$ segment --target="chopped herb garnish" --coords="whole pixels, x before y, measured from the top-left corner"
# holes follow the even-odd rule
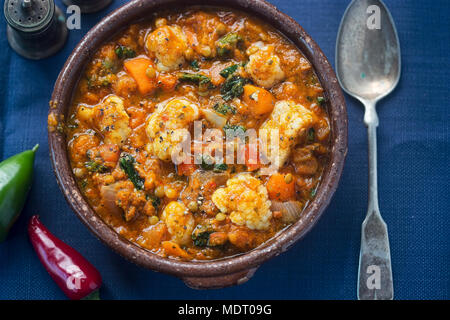
[[[314,101],[312,100],[314,99],[310,96],[306,96],[307,100],[310,102]]]
[[[224,100],[227,101],[234,99],[232,98],[240,97],[244,91],[243,86],[248,83],[249,83],[249,80],[240,76],[230,76],[225,82],[221,88],[221,93]]]
[[[220,103],[216,103],[213,108],[216,112],[221,114],[226,115],[230,113],[232,114],[236,114],[236,108],[233,106],[226,104]]]
[[[312,188],[310,194],[312,198],[313,197],[316,195],[316,189],[313,188],[313,190]]]
[[[115,51],[116,54],[119,59],[123,59],[132,58],[136,56],[136,52],[130,48],[125,46],[120,46],[116,48]]]
[[[87,161],[89,162],[85,162],[85,166],[90,172],[103,173],[109,170],[108,169],[108,168],[102,164],[95,161]]]
[[[195,60],[191,62],[191,66],[195,71],[199,71],[200,68],[197,60]]]
[[[238,67],[238,65],[236,64],[231,66],[230,66],[224,69],[220,72],[220,74],[223,78],[227,78],[234,73],[235,73]]]
[[[140,177],[137,171],[134,166],[135,160],[132,155],[125,153],[124,152],[119,160],[119,163],[122,170],[126,173],[128,177],[134,185],[138,190],[142,190],[144,186],[144,178]]]

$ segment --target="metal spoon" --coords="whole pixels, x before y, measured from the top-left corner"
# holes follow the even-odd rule
[[[362,225],[362,230],[358,282],[358,299],[370,300],[383,299],[393,299],[393,285],[389,241],[387,227],[380,214],[378,202],[377,169],[377,152],[376,129],[379,124],[375,106],[377,101],[389,94],[396,86],[399,80],[401,67],[400,46],[395,26],[390,13],[382,1],[378,0],[353,0],[347,9],[342,19],[337,37],[336,50],[336,66],[338,79],[343,89],[349,94],[362,102],[365,107],[364,122],[368,129],[369,190],[367,215]]]

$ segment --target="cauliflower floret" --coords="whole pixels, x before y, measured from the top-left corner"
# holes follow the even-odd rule
[[[147,124],[146,131],[150,141],[147,147],[148,152],[156,156],[160,159],[166,161],[170,160],[175,147],[181,143],[186,136],[189,124],[199,118],[199,110],[197,105],[185,99],[174,99],[164,105],[164,103],[158,106],[158,110],[153,113],[150,117]]]
[[[190,241],[192,232],[194,228],[195,221],[193,216],[182,202],[172,201],[167,204],[163,211],[161,215],[161,220],[165,222],[169,233],[172,237],[171,240],[181,245],[185,245]]]
[[[268,193],[266,187],[262,184],[260,180],[248,174],[242,174],[228,180],[226,188],[220,188],[215,191],[212,196],[212,200],[222,213],[228,213],[232,222],[240,226],[244,225],[253,230],[266,230],[270,225],[269,221],[272,216],[270,209],[271,203],[268,199]]]
[[[93,107],[82,105],[78,106],[78,118],[94,126],[104,137],[105,144],[115,144],[121,147],[132,131],[129,126],[129,117],[124,108],[123,100],[115,95],[110,95],[104,99],[101,103]]]
[[[263,124],[259,130],[266,130],[266,140],[262,140],[264,145],[262,150],[267,150],[267,155],[270,160],[282,166],[289,156],[292,147],[297,143],[298,137],[312,127],[314,121],[313,114],[307,109],[301,105],[286,100],[277,102],[270,116]],[[279,137],[279,141],[272,141],[271,136],[272,130],[278,130]],[[278,154],[278,160],[276,157]]]
[[[157,58],[157,69],[160,71],[171,71],[180,67],[185,61],[185,54],[188,47],[187,44],[187,40],[185,34],[179,26],[169,26],[165,25],[158,28],[150,34],[148,36],[146,40],[146,49]]]
[[[280,59],[274,52],[274,45],[265,45],[261,42],[257,42],[248,48],[247,53],[249,56],[249,61],[246,66],[245,69],[250,75],[256,84],[265,88],[270,88],[284,79],[285,75],[280,66]]]

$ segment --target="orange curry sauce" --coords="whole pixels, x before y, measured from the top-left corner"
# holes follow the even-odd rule
[[[99,216],[123,237],[159,255],[186,260],[216,259],[245,252],[255,248],[298,219],[305,205],[313,198],[324,167],[328,161],[330,128],[322,88],[311,65],[296,47],[272,27],[243,13],[226,9],[202,9],[192,8],[178,12],[159,12],[147,21],[131,25],[102,46],[88,63],[76,90],[70,114],[65,124],[70,161],[80,189]],[[248,145],[245,153],[246,164],[209,163],[203,157],[198,164],[173,164],[169,153],[178,141],[172,134],[174,129],[185,129],[192,133],[194,121],[200,121],[203,129],[214,128],[221,130],[279,129],[281,168],[270,175],[261,175],[260,171],[265,165],[248,161]]]

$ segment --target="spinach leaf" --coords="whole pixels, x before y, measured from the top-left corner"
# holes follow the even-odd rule
[[[201,169],[206,170],[212,170],[215,172],[221,172],[227,170],[228,168],[227,164],[223,163],[220,163],[214,164],[214,160],[211,156],[207,155],[201,155],[201,161],[200,165]]]
[[[161,202],[161,199],[155,195],[151,195],[147,194],[146,196],[146,200],[151,202],[154,208],[157,209]]]
[[[227,78],[231,75],[237,70],[238,66],[237,64],[230,66],[224,69],[219,73],[223,78]]]
[[[188,81],[193,82],[197,84],[201,87],[208,89],[209,88],[213,88],[213,86],[210,78],[204,75],[200,74],[195,74],[184,72],[182,72],[178,74],[178,76],[179,80],[184,81]]]
[[[249,83],[249,80],[240,76],[230,76],[225,82],[221,88],[221,93],[224,100],[227,101],[234,99],[232,98],[240,97],[244,91],[243,86],[248,83]]]
[[[204,170],[212,170],[214,167],[214,159],[213,159],[208,155],[202,155],[200,167]]]
[[[125,153],[124,152],[119,160],[119,163],[121,168],[127,175],[134,185],[138,190],[142,190],[144,186],[144,178],[140,177],[134,166],[135,160],[132,155]]]
[[[221,103],[216,103],[213,108],[216,112],[221,114],[226,115],[229,113],[234,114],[236,114],[236,108],[230,105]]]
[[[236,135],[239,131],[244,132],[246,131],[246,128],[240,125],[232,125],[226,124],[223,128],[227,136],[230,135]]]
[[[204,226],[198,225],[197,226],[192,233],[191,237],[195,246],[202,247],[204,247],[208,245],[210,235],[213,231],[209,228]]]
[[[229,54],[236,48],[238,43],[244,39],[238,34],[236,33],[228,33],[217,41],[216,44],[216,49],[218,56],[222,56],[221,57],[225,56]]]
[[[215,164],[214,167],[213,171],[215,172],[219,172],[226,171],[228,169],[228,165],[224,163],[219,163],[221,164]]]
[[[245,135],[246,128],[240,125],[232,125],[226,124],[223,128],[223,129],[225,133],[226,139],[233,139],[235,138],[244,139]]]

